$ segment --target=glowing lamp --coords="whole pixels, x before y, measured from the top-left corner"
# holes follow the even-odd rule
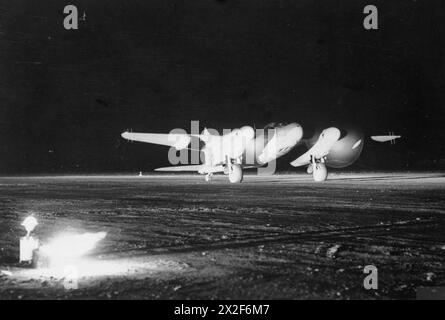
[[[33,252],[39,247],[39,243],[38,239],[33,237],[29,235],[35,228],[38,224],[36,218],[32,216],[28,216],[22,223],[21,225],[25,227],[27,234],[25,237],[20,237],[20,253],[19,262],[32,262],[33,258]]]
[[[28,216],[22,223],[21,225],[24,226],[27,232],[27,238],[30,234],[35,228],[38,224],[37,220],[36,218],[32,216]]]

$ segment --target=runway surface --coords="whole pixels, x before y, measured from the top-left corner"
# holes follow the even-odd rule
[[[346,173],[331,175],[325,183],[314,183],[309,175],[246,176],[243,184],[231,185],[224,176],[218,176],[210,183],[204,182],[203,176],[74,176],[52,177],[0,177],[0,299],[90,298],[109,299],[125,298],[162,299],[353,299],[416,298],[416,288],[445,286],[445,173]],[[44,244],[61,232],[80,233],[106,231],[107,236],[85,261],[78,261],[78,289],[67,290],[64,276],[55,276],[38,269],[27,268],[18,264],[18,238],[25,234],[20,223],[28,214],[34,214],[40,221],[35,233]],[[363,267],[374,264],[378,270],[378,290],[365,290]]]

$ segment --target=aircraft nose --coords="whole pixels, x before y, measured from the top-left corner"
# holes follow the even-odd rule
[[[288,135],[291,137],[294,142],[295,140],[295,144],[299,142],[301,139],[303,135],[303,128],[297,123],[292,123],[288,125]]]

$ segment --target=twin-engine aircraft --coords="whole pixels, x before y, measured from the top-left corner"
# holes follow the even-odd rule
[[[331,127],[315,133],[313,137],[308,139],[303,139],[303,129],[298,123],[271,123],[262,129],[256,130],[249,126],[245,126],[231,131],[222,135],[205,129],[201,134],[171,133],[167,134],[123,132],[122,137],[128,140],[169,146],[180,152],[191,150],[203,152],[202,163],[198,163],[159,168],[154,171],[168,171],[172,172],[193,171],[205,175],[205,180],[210,181],[214,173],[223,173],[227,175],[231,183],[240,183],[243,178],[243,169],[254,168],[260,168],[267,172],[273,173],[275,169],[275,160],[286,154],[300,143],[306,144],[308,150],[290,163],[293,167],[307,166],[307,173],[313,175],[313,179],[318,182],[325,181],[328,175],[327,167],[342,168],[350,165],[357,160],[363,148],[364,140],[363,135],[354,130],[347,130]],[[193,139],[199,139],[204,148],[190,148]],[[393,141],[401,136],[379,136],[385,141]],[[177,159],[169,159],[173,163],[178,163]]]

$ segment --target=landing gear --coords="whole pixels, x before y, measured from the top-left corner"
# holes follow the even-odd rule
[[[241,165],[241,158],[237,159],[230,159],[227,155],[226,158],[226,164],[224,167],[224,174],[228,175],[230,183],[238,183],[242,182],[243,178],[243,171]]]
[[[236,164],[232,164],[229,169],[229,174],[228,172],[229,177],[229,181],[232,183],[239,183],[242,181],[243,177],[243,172],[241,166]]]
[[[315,159],[312,155],[311,158],[311,162],[308,167],[307,170],[308,174],[312,174],[315,182],[321,182],[326,180],[327,178],[327,173],[328,175],[327,169],[324,158],[319,159]]]
[[[207,182],[211,182],[213,174],[214,173],[209,173],[205,175],[205,181]]]
[[[328,174],[326,166],[324,163],[316,163],[313,167],[313,175],[314,181],[319,182],[325,181],[327,178],[327,174]]]

